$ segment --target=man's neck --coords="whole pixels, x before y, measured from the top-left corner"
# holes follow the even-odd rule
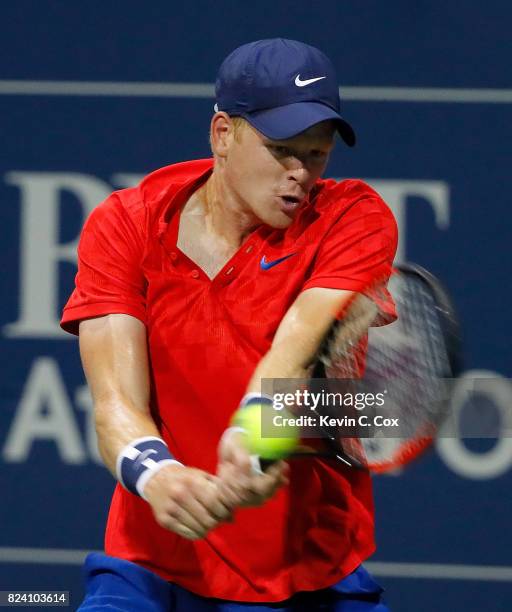
[[[227,186],[222,176],[214,171],[205,184],[195,192],[188,202],[183,212],[187,216],[197,215],[201,217],[203,227],[208,234],[217,238],[228,246],[238,248],[246,238],[261,222],[251,211],[244,207],[237,197]]]

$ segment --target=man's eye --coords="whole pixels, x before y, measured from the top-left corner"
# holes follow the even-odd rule
[[[318,150],[313,150],[310,155],[311,155],[312,158],[317,159],[322,159],[326,157],[327,155],[328,154],[324,151]]]

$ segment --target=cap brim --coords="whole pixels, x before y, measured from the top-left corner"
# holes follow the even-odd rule
[[[353,128],[334,110],[328,106],[315,102],[300,102],[252,113],[241,114],[252,126],[267,137],[276,140],[285,140],[293,137],[320,122],[327,120],[334,120],[339,134],[346,144],[351,147],[355,145],[356,137]]]

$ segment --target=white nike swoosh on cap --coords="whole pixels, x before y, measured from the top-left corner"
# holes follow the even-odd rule
[[[326,76],[324,76],[303,80],[300,79],[300,73],[296,76],[295,81],[295,85],[298,87],[303,87],[311,84],[315,82],[326,78]]]

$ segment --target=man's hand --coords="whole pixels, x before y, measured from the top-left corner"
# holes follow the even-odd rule
[[[222,498],[225,503],[231,506],[247,507],[252,506],[259,506],[272,497],[281,486],[288,484],[288,473],[289,465],[281,460],[273,464],[262,474],[256,474],[253,469],[250,456],[243,443],[243,433],[230,430],[222,438],[219,444],[219,463],[217,471]]]
[[[152,508],[155,518],[159,525],[188,539],[193,540],[204,538],[208,533],[222,522],[232,520],[232,506],[225,503],[221,498],[221,490],[218,484],[218,478],[206,472],[200,470],[179,465],[170,465],[163,468],[148,481],[144,489],[144,496]]]

